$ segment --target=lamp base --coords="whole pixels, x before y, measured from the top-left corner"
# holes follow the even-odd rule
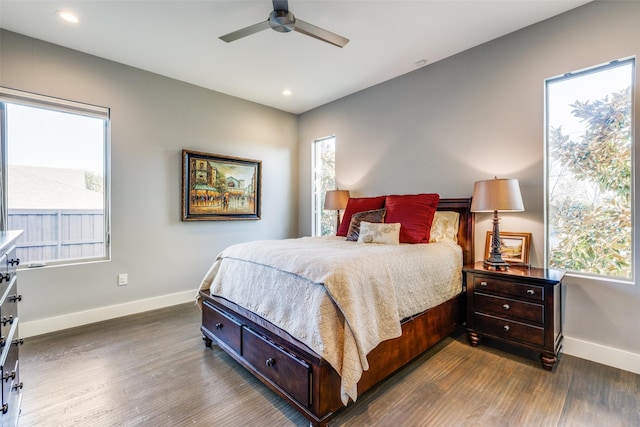
[[[498,212],[496,209],[493,216],[493,228],[491,240],[491,249],[488,258],[484,260],[483,264],[486,269],[496,271],[509,269],[508,263],[503,260],[501,253],[501,241],[499,231],[499,221]]]
[[[489,270],[496,271],[505,271],[509,269],[509,265],[507,262],[500,260],[501,261],[490,260],[492,259],[487,259],[483,261],[483,263],[484,267]]]

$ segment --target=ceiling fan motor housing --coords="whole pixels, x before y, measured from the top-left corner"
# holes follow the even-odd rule
[[[285,10],[273,10],[269,16],[269,22],[272,29],[276,31],[284,33],[292,31],[295,29],[295,19],[294,14],[290,12]]]

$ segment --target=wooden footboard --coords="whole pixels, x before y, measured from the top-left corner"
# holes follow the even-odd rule
[[[202,292],[202,328],[203,338],[208,347],[214,342],[271,389],[287,401],[307,418],[315,426],[325,426],[337,410],[344,407],[340,398],[340,377],[326,361],[302,343],[258,316],[221,298]],[[402,367],[441,340],[463,324],[465,297],[462,294],[402,323],[402,337],[383,342],[368,355],[370,369],[364,372],[358,384],[358,395],[363,393]]]

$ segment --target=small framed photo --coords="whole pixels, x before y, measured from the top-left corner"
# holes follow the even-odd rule
[[[219,155],[187,150],[182,150],[182,221],[233,220],[243,220],[260,219],[261,199],[261,161]]]
[[[500,232],[501,252],[503,260],[510,264],[521,264],[528,265],[529,263],[531,237],[531,233],[521,232]],[[485,259],[489,258],[489,256],[491,249],[492,231],[487,231],[485,247]]]

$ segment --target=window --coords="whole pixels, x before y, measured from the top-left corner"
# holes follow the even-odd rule
[[[313,203],[312,209],[313,221],[312,232],[314,236],[331,235],[336,233],[336,211],[327,210],[323,210],[326,191],[336,189],[335,174],[335,136],[318,139],[313,142],[312,155],[312,177],[313,187],[312,191]]]
[[[583,274],[604,276],[627,281],[633,279],[633,190],[633,160],[634,156],[633,131],[633,87],[635,59],[627,59],[546,80],[546,254],[548,265]]]
[[[109,124],[109,109],[7,89],[0,87],[0,113],[2,128],[2,190],[1,223],[2,229],[22,229],[24,233],[17,242],[17,254],[21,261],[21,266],[28,267],[108,259],[109,233],[107,163]]]

